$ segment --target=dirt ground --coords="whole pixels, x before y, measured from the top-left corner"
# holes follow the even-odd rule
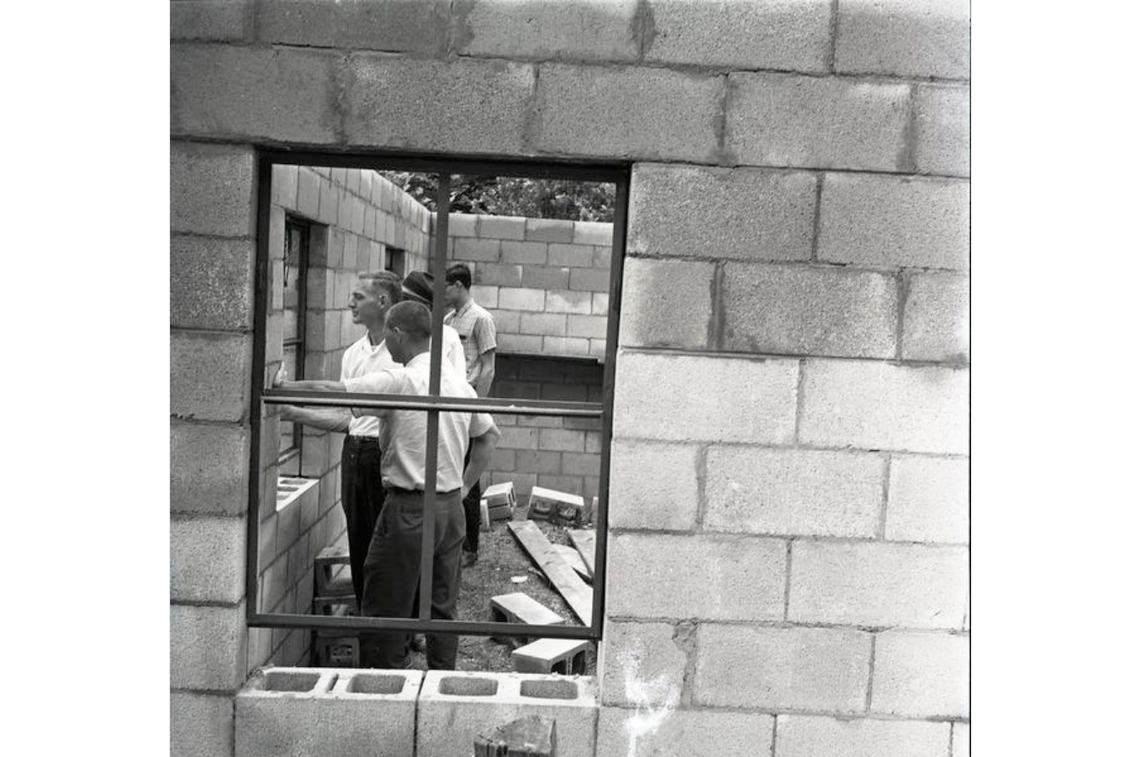
[[[545,576],[514,537],[504,521],[493,522],[491,531],[481,531],[480,538],[479,560],[472,566],[463,568],[458,607],[459,620],[492,621],[490,599],[495,595],[523,592],[564,618],[568,625],[583,625],[556,589],[547,583]],[[481,636],[461,636],[459,645],[456,668],[460,670],[495,672],[509,672],[513,670],[511,659],[512,646]],[[565,528],[537,519],[535,523],[552,544],[572,546]],[[586,675],[594,675],[596,670],[596,648],[592,644],[586,656]],[[423,652],[412,652],[410,668],[426,670],[427,666]],[[525,520],[525,507],[516,510],[514,520]],[[526,579],[517,583],[510,579],[518,577]]]

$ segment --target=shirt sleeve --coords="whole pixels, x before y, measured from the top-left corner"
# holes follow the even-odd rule
[[[400,389],[401,383],[398,376],[392,370],[386,369],[343,380],[347,393],[402,393]]]
[[[495,426],[491,415],[487,413],[473,413],[469,433],[469,437],[473,438],[481,436],[486,433]]]
[[[444,351],[444,359],[451,364],[459,376],[466,376],[467,371],[465,355],[463,345],[457,331],[453,328],[449,326],[445,326],[443,333]]]
[[[472,331],[472,338],[474,338],[477,349],[477,354],[481,355],[490,350],[496,349],[497,345],[496,338],[496,328],[493,318],[488,314],[484,314],[476,319]]]

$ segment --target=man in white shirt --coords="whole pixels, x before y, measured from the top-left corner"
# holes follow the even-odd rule
[[[347,432],[341,459],[341,503],[345,515],[352,581],[358,608],[362,600],[364,581],[364,561],[384,498],[380,470],[381,458],[380,421],[372,416],[354,417],[346,408],[313,408],[282,406],[282,419],[329,431]],[[340,379],[344,381],[388,368],[398,367],[383,341],[385,320],[389,308],[401,300],[401,277],[389,271],[361,274],[350,296],[349,307],[354,323],[366,327],[366,333],[346,350],[342,358]]]
[[[488,413],[442,412],[439,416],[436,481],[427,482],[426,467],[427,412],[422,410],[365,409],[358,412],[377,415],[389,432],[381,464],[382,478],[387,494],[365,562],[362,615],[377,617],[415,617],[414,603],[419,581],[426,485],[435,485],[431,618],[455,620],[459,586],[460,554],[466,530],[461,499],[472,487],[490,461],[500,433]],[[392,357],[404,365],[337,382],[294,382],[290,388],[300,385],[316,390],[415,395],[429,394],[431,314],[425,305],[409,301],[393,306],[388,313],[384,339]],[[406,634],[398,631],[361,634],[362,663],[369,667],[398,668],[407,666]],[[453,634],[428,634],[426,655],[429,669],[454,669],[459,638]],[[469,398],[477,397],[462,375],[444,360],[441,365],[440,396]],[[470,463],[463,464],[470,443]]]

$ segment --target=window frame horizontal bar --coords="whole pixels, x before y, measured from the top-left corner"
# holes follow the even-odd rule
[[[371,631],[391,631],[443,633],[471,636],[505,636],[595,640],[600,639],[600,627],[581,625],[536,625],[516,623],[481,621],[462,621],[407,619],[353,616],[328,616],[275,613],[256,613],[249,616],[247,624],[251,627],[276,628],[299,628],[320,630]]]
[[[368,393],[348,393],[285,389],[265,389],[260,399],[265,403],[274,405],[289,404],[314,405],[328,407],[357,407],[379,409],[428,410],[464,412],[481,412],[523,415],[549,415],[575,417],[604,417],[604,403],[558,401],[522,400],[503,398],[473,398],[468,400],[445,396],[415,395],[416,399],[409,399],[412,395]]]
[[[292,150],[279,147],[259,149],[259,155],[276,164],[365,169],[380,171],[405,171],[417,173],[446,174],[457,176],[486,175],[543,179],[559,179],[616,184],[629,179],[631,163],[607,161],[593,162],[581,159],[565,162],[557,160],[497,159],[481,156],[444,156],[427,153],[408,153],[377,150],[365,151],[355,150],[351,153],[316,151],[309,149]]]

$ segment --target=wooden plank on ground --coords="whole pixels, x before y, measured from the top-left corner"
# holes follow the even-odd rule
[[[583,579],[590,583],[592,577],[580,555],[574,547],[557,544],[552,544],[553,549],[560,554]]]
[[[530,520],[508,522],[508,527],[533,560],[545,574],[551,583],[585,625],[591,625],[593,592],[554,548],[542,531]]]
[[[595,554],[595,531],[592,529],[569,529],[567,533],[572,543],[579,552],[591,578],[594,574]]]

